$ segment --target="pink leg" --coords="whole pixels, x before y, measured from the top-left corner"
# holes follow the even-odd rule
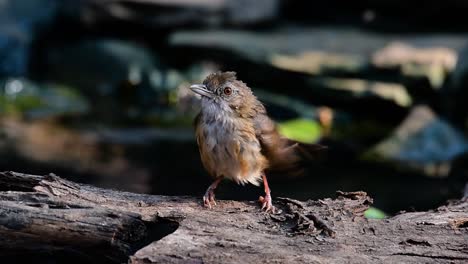
[[[215,205],[216,205],[214,190],[215,190],[220,182],[221,182],[222,178],[217,178],[208,188],[206,191],[204,196],[203,197],[204,206],[209,208],[210,209],[212,208],[212,204]]]
[[[263,183],[264,185],[265,197],[260,196],[259,200],[262,204],[262,211],[264,208],[266,212],[276,213],[275,212],[275,208],[272,204],[272,198],[271,200],[270,190],[265,174],[262,174]]]

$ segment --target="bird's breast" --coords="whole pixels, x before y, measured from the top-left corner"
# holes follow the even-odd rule
[[[254,128],[248,121],[240,119],[229,119],[217,120],[202,116],[196,126],[196,134],[202,162],[204,166],[213,177],[224,177],[229,178],[239,183],[243,184],[247,182],[257,184],[261,178],[261,174],[267,166],[266,158],[262,155],[259,141],[256,137]]]

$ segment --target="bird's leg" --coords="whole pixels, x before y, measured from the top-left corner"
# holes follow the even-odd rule
[[[222,177],[219,177],[210,185],[206,191],[204,196],[203,197],[204,206],[209,208],[210,209],[212,208],[212,204],[215,205],[216,205],[214,190],[215,190],[222,179]]]
[[[272,202],[269,185],[268,184],[265,173],[263,173],[262,176],[264,187],[265,195],[264,197],[260,196],[259,200],[262,204],[262,211],[264,208],[266,212],[276,213],[275,212],[275,208],[272,204]]]

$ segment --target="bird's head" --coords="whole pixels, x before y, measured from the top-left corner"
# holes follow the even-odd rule
[[[236,78],[236,72],[217,72],[211,74],[206,77],[202,84],[197,84],[191,85],[190,89],[197,94],[201,95],[202,99],[202,109],[207,108],[213,108],[219,111],[226,111],[243,115],[244,112],[249,112],[258,102],[251,90],[246,84]]]

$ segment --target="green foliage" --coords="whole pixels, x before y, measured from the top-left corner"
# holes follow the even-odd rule
[[[278,124],[279,132],[285,137],[305,143],[314,143],[320,138],[321,134],[321,128],[319,124],[315,121],[307,119],[292,119],[294,120],[289,120]]]
[[[382,211],[374,207],[370,207],[364,212],[364,216],[369,219],[383,219],[387,217],[387,215]]]
[[[27,111],[43,106],[43,104],[40,99],[34,96],[24,96],[16,98],[13,100],[6,97],[7,96],[0,95],[0,113],[9,114],[20,114]]]
[[[87,101],[74,89],[64,86],[52,84],[37,84],[25,79],[15,79],[12,78],[0,81],[0,114],[36,116],[50,116],[71,113],[83,113],[87,111],[88,107]]]

